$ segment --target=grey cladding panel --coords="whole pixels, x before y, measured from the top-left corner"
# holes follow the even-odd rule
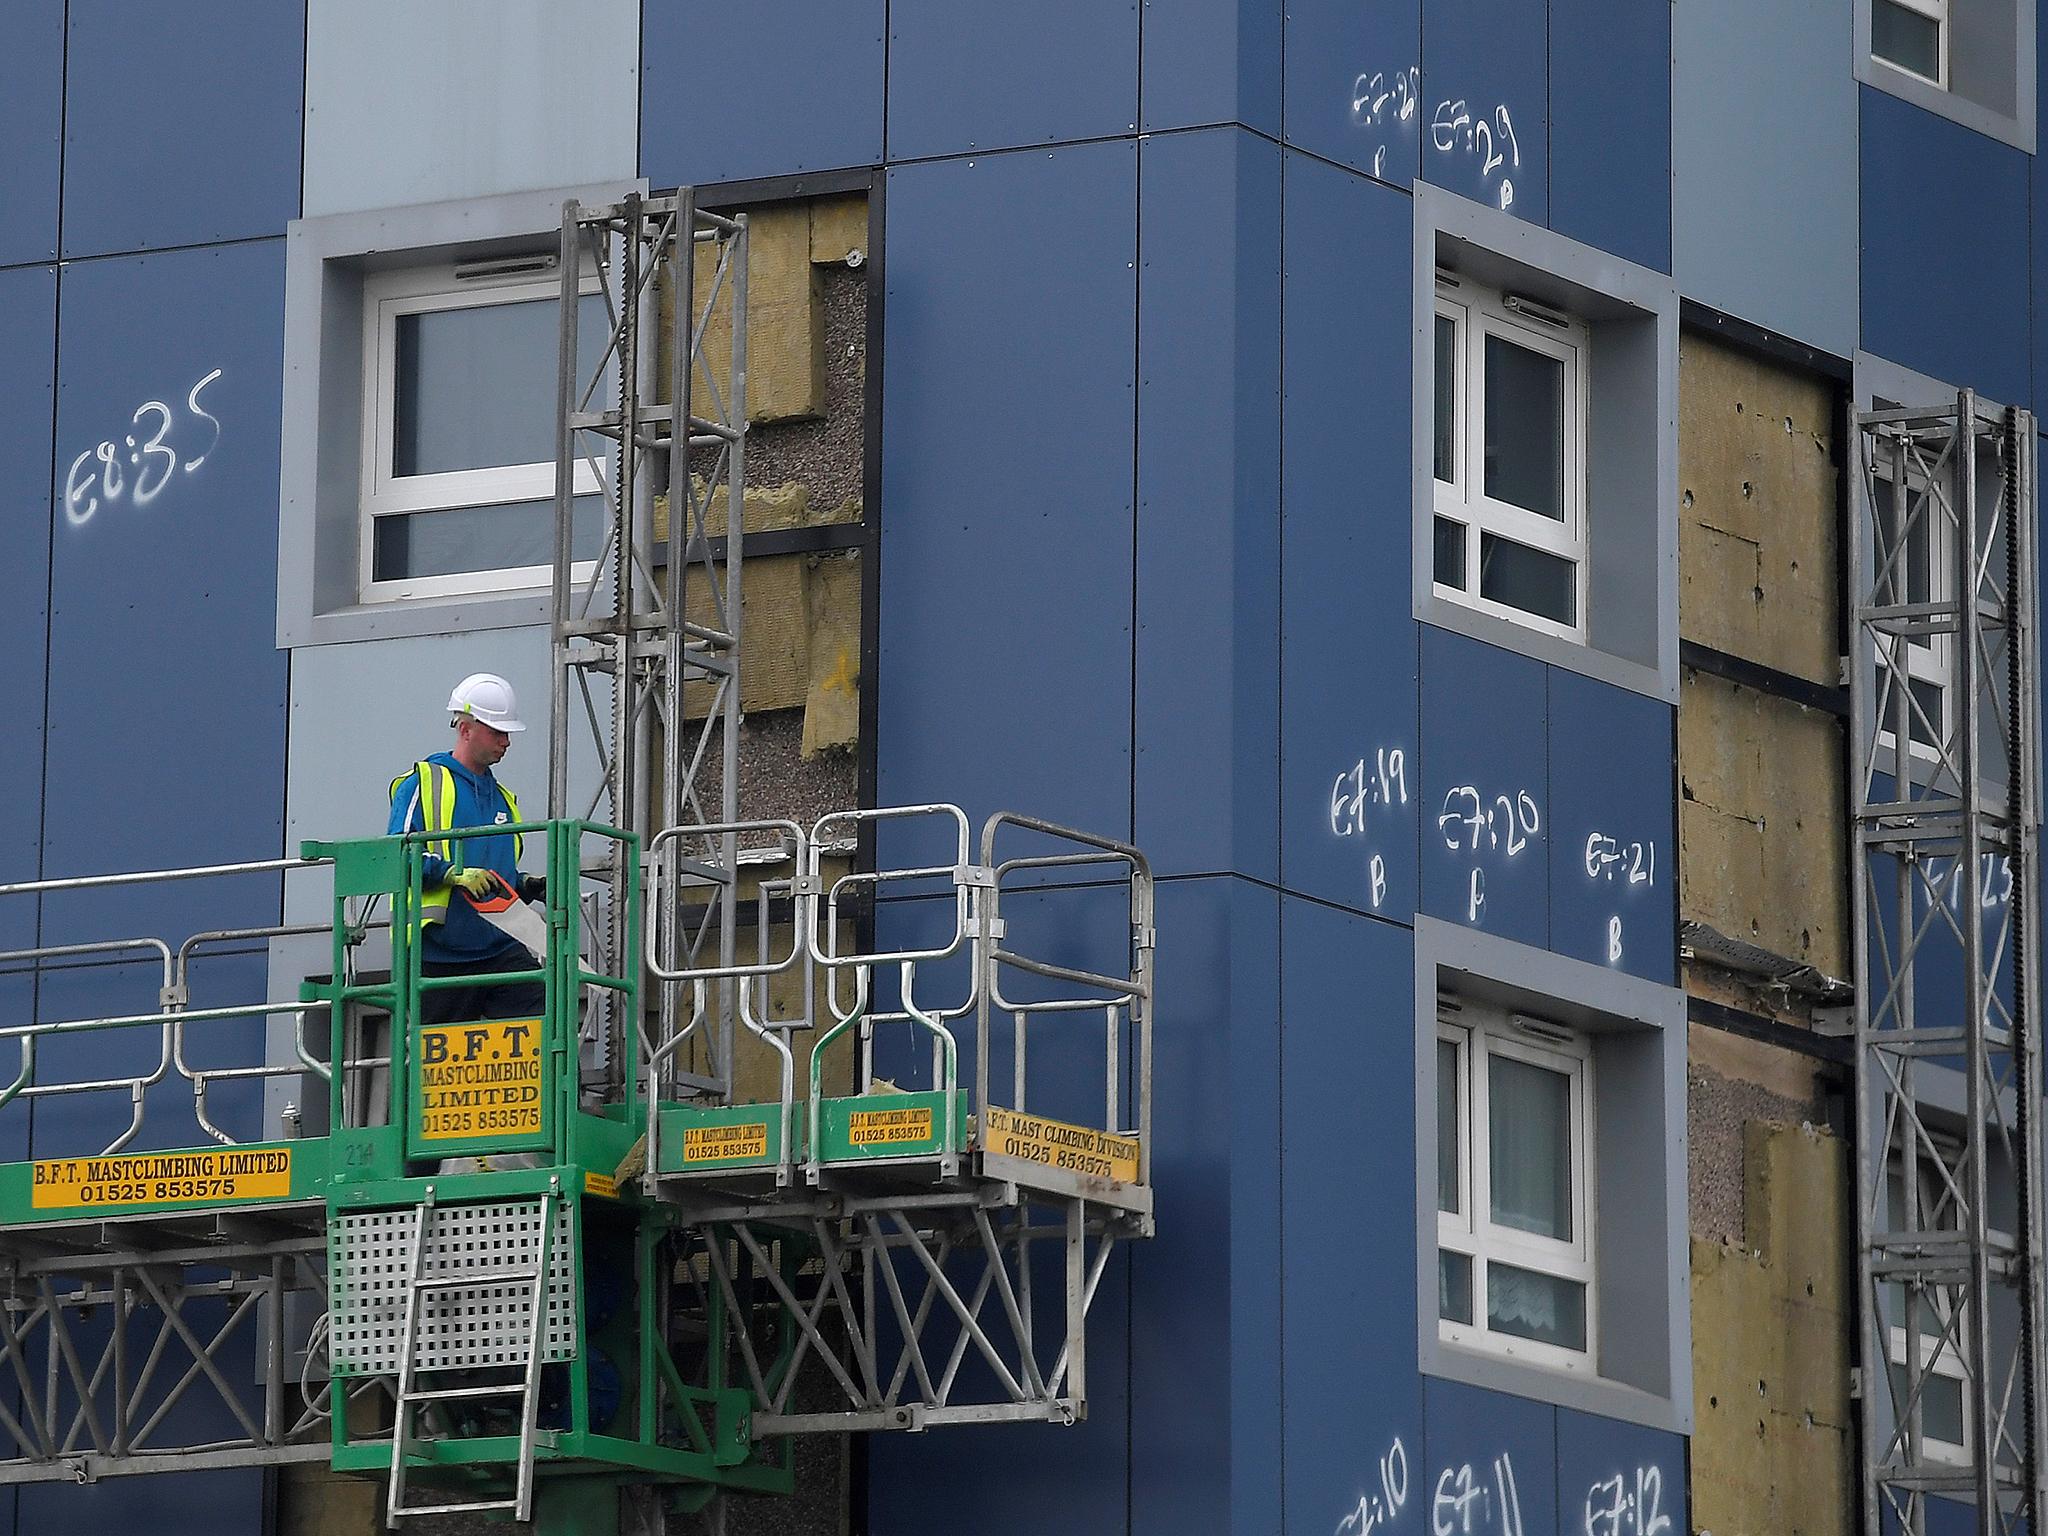
[[[1852,0],[1813,0],[1793,7],[1762,0],[1691,1],[1675,6],[1673,106],[1674,270],[1681,294],[1844,357],[1854,350],[1858,335],[1858,109],[1851,63]]]
[[[635,169],[638,133],[640,10],[634,0],[444,0],[428,7],[397,0],[310,0],[307,20],[306,99],[303,199],[306,216],[496,194],[632,176]]]

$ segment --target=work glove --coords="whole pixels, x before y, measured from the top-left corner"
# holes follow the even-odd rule
[[[547,885],[546,876],[522,875],[519,883],[518,894],[522,900],[530,902],[540,902],[545,900]]]
[[[450,872],[449,879],[451,884],[460,888],[472,898],[482,898],[496,894],[505,886],[501,877],[494,871],[484,867],[473,867]]]

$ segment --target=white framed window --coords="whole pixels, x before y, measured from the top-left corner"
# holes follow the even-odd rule
[[[1436,595],[1568,640],[1586,639],[1587,544],[1586,447],[1589,387],[1588,330],[1584,323],[1532,299],[1488,288],[1438,269],[1433,329],[1433,589]]]
[[[1910,1407],[1908,1348],[1922,1380],[1917,1403],[1924,1456],[1929,1460],[1966,1465],[1972,1460],[1972,1427],[1967,1379],[1959,1350],[1967,1318],[1952,1286],[1927,1289],[1919,1295],[1913,1337],[1909,1339],[1903,1285],[1889,1285],[1893,1317],[1885,1335],[1892,1404],[1902,1416]],[[1895,1148],[1887,1161],[1888,1221],[1893,1230],[1951,1232],[1961,1229],[1962,1147],[1939,1137],[1931,1148],[1923,1145],[1915,1161],[1913,1188],[1918,1203],[1909,1213],[1904,1159]]]
[[[514,262],[405,269],[371,275],[364,283],[359,591],[364,602],[546,587],[553,561],[559,284],[548,258]],[[599,553],[606,465],[579,459],[574,472],[576,570],[587,579]],[[589,378],[609,339],[604,304],[593,275],[582,282],[579,372]]]
[[[1587,1037],[1548,1021],[1469,998],[1440,997],[1436,1041],[1439,1335],[1442,1340],[1565,1371],[1597,1373],[1592,1051]]]
[[[1874,62],[1903,72],[1944,90],[1949,87],[1949,0],[1870,0],[1870,51]]]
[[[1911,759],[1938,764],[1951,737],[1955,706],[1953,634],[1911,632],[1880,637],[1884,650],[1879,673],[1879,748],[1896,751],[1896,726],[1900,705],[1905,705]],[[1909,467],[1910,505],[1918,510],[1904,530],[1898,528],[1897,499],[1886,468],[1881,465],[1872,485],[1878,500],[1874,557],[1879,563],[1878,589],[1887,605],[1921,605],[1954,599],[1954,527],[1929,497],[1920,471]]]

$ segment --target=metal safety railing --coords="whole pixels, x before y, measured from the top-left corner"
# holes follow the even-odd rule
[[[18,1056],[13,1077],[0,1085],[0,1112],[16,1102],[99,1093],[126,1093],[131,1107],[128,1121],[101,1150],[102,1155],[121,1151],[143,1131],[151,1089],[174,1078],[189,1084],[195,1129],[214,1142],[230,1146],[244,1141],[219,1123],[209,1109],[209,1090],[218,1084],[311,1075],[323,1080],[332,1078],[331,1053],[316,1052],[308,1042],[306,1005],[297,999],[193,1005],[195,962],[205,955],[277,939],[328,933],[329,924],[271,923],[214,928],[188,934],[175,942],[165,935],[145,934],[71,943],[35,945],[0,951],[0,974],[43,975],[78,963],[105,965],[114,989],[127,979],[112,979],[142,963],[154,966],[156,1005],[66,1018],[0,1022],[0,1042],[16,1041]],[[15,882],[0,885],[0,898],[88,892],[331,868],[324,859],[283,858]],[[198,1062],[191,1047],[198,1026],[285,1018],[291,1023],[291,1058],[211,1065]],[[152,1031],[158,1035],[155,1057],[127,1071],[107,1070],[75,1077],[48,1066],[49,1047],[72,1039]],[[353,916],[336,945],[348,965],[369,933],[389,925],[372,920],[367,910]],[[381,1063],[346,1061],[343,1073],[366,1070]]]
[[[858,1095],[876,1087],[876,1038],[887,1025],[905,1025],[929,1044],[930,1087],[951,1099],[961,1084],[961,1021],[973,1018],[975,1104],[996,1105],[992,1064],[1001,1048],[1011,1058],[1002,1109],[1029,1111],[1030,1035],[1056,1017],[1094,1016],[1101,1020],[1103,1131],[1136,1130],[1142,1182],[1149,1179],[1151,1106],[1153,881],[1143,854],[1127,844],[1015,813],[996,813],[981,828],[978,861],[973,826],[958,805],[932,803],[827,813],[807,831],[786,819],[670,828],[652,838],[649,879],[657,881],[686,838],[723,839],[773,834],[794,874],[762,885],[756,959],[694,966],[650,961],[650,973],[661,986],[687,989],[688,1003],[667,1038],[643,1038],[651,1110],[676,1087],[672,1064],[691,1041],[736,1024],[775,1055],[785,1164],[818,1173],[828,1051],[845,1036],[855,1040],[851,1090]],[[1011,941],[1002,903],[1022,892],[1070,903],[1077,892],[1126,891],[1128,931],[1117,936],[1125,964],[1092,970],[1065,953],[1030,953]],[[830,873],[828,854],[857,842],[860,832],[893,824],[912,842],[920,830],[938,829],[947,855]],[[927,898],[917,907],[946,914],[935,929],[896,945],[854,944],[852,916],[888,893]],[[805,1005],[797,1019],[770,1018],[768,981],[800,971]],[[647,903],[648,955],[672,953],[666,926],[676,920],[664,902]],[[929,999],[919,990],[931,973],[962,960],[966,978],[957,995]],[[770,887],[790,900],[787,937],[770,943],[765,899]],[[938,1156],[949,1165],[963,1152],[950,1117],[941,1115]],[[998,841],[1033,837],[1045,848],[996,861]],[[800,1086],[796,1031],[816,1031]],[[659,1169],[660,1114],[650,1112],[650,1166]],[[878,976],[895,979],[893,1007],[879,1003]],[[1137,1057],[1128,1075],[1122,1063],[1127,1045]]]

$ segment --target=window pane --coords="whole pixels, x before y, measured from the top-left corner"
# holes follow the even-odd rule
[[[1923,1371],[1919,1404],[1923,1432],[1926,1437],[1956,1445],[1964,1445],[1962,1382],[1951,1377],[1931,1375]],[[1905,1367],[1894,1362],[1890,1367],[1894,1403],[1902,1407],[1906,1403],[1908,1388]]]
[[[551,565],[553,558],[554,503],[547,500],[384,516],[375,521],[372,557],[372,578],[380,581]],[[581,496],[574,503],[572,554],[578,562],[597,559],[606,530],[601,497]]]
[[[1573,1239],[1571,1144],[1571,1084],[1567,1075],[1506,1056],[1491,1055],[1488,1060],[1490,1217],[1495,1224],[1564,1241]]]
[[[1434,475],[1437,480],[1451,483],[1455,481],[1456,452],[1454,435],[1457,429],[1457,325],[1451,318],[1439,315],[1435,317],[1435,356]]]
[[[1577,571],[1575,562],[1482,531],[1480,547],[1480,592],[1485,598],[1567,625],[1576,625]]]
[[[550,298],[405,314],[396,317],[392,475],[404,476],[553,461],[556,456],[557,302]],[[578,332],[582,375],[587,379],[609,342],[604,300],[594,294],[584,298]]]
[[[1437,583],[1461,590],[1466,589],[1466,549],[1467,531],[1465,525],[1440,517],[1435,519],[1433,579]]]
[[[1939,81],[1939,22],[1890,0],[1871,0],[1871,48],[1873,55],[1931,80]]]
[[[1586,1350],[1586,1288],[1575,1282],[1499,1263],[1487,1265],[1487,1323],[1490,1330],[1578,1351]]]
[[[1566,517],[1563,491],[1564,367],[1562,361],[1488,333],[1485,348],[1485,495],[1561,521]]]
[[[1455,1213],[1460,1211],[1460,1146],[1463,1138],[1458,1091],[1458,1048],[1453,1042],[1438,1040],[1437,1045],[1437,1159],[1439,1211]]]
[[[1441,1249],[1439,1255],[1439,1314],[1441,1319],[1469,1325],[1473,1320],[1473,1263],[1470,1257]]]
[[[1941,745],[1937,738],[1942,725],[1942,700],[1943,690],[1940,684],[1928,679],[1909,679],[1909,687],[1917,708],[1909,718],[1909,738],[1917,744],[1935,747]]]

